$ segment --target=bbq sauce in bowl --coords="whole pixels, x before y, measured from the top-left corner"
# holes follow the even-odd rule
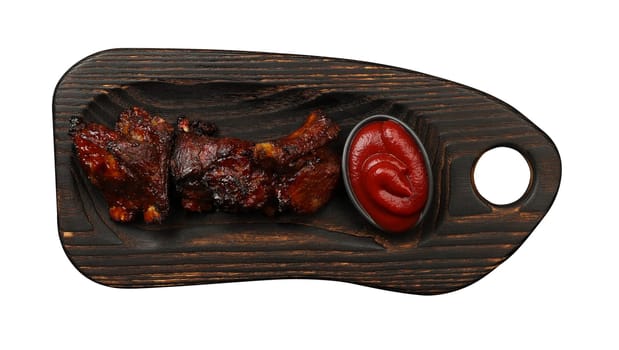
[[[351,132],[346,142],[342,162],[344,181],[348,194],[359,211],[374,225],[381,230],[392,233],[401,233],[409,230],[418,224],[427,210],[430,202],[432,181],[428,158],[423,146],[415,134],[406,124],[395,118],[383,115],[376,115],[361,121]]]

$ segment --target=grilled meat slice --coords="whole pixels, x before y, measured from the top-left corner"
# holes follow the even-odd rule
[[[93,185],[100,189],[108,204],[110,217],[115,221],[126,222],[134,220],[137,214],[141,213],[146,223],[160,222],[168,215],[170,206],[168,196],[168,173],[169,157],[172,146],[173,126],[158,116],[152,116],[143,109],[135,107],[122,112],[114,130],[100,124],[86,123],[81,118],[73,118],[70,132],[74,142],[78,162]]]
[[[340,130],[338,125],[330,119],[320,110],[312,111],[302,126],[290,134],[282,138],[276,140],[258,143],[255,146],[253,151],[254,160],[258,163],[267,168],[276,168],[287,167],[297,158],[304,156],[336,139]]]
[[[297,213],[304,214],[312,213],[316,211],[328,202],[340,176],[340,162],[336,153],[327,147],[321,147],[315,151],[301,157],[291,163],[288,171],[279,173],[275,182],[275,192],[278,205],[278,211],[283,211],[290,210]]]
[[[172,156],[170,169],[176,185],[176,189],[181,195],[181,203],[184,208],[191,211],[208,211],[214,209],[219,209],[229,212],[242,212],[252,210],[261,209],[272,196],[272,173],[252,162],[252,155],[253,143],[242,139],[213,137],[208,135],[199,124],[189,122],[184,118],[180,118],[178,122],[176,141]]]

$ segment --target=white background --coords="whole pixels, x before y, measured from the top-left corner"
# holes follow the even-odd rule
[[[1,182],[3,203],[1,240],[0,349],[52,348],[75,349],[146,348],[343,348],[347,349],[440,348],[564,348],[617,349],[618,301],[616,252],[618,248],[616,151],[618,73],[617,14],[610,1],[515,2],[511,5],[477,1],[412,3],[383,1],[341,4],[334,1],[224,3],[195,5],[180,1],[152,2],[139,5],[110,0],[94,2],[19,2],[0,4],[1,48]],[[388,64],[443,77],[485,91],[511,104],[554,138],[563,160],[563,179],[555,205],[533,234],[513,256],[480,282],[452,294],[430,297],[401,294],[336,282],[300,280],[258,282],[137,290],[110,289],[91,282],[74,269],[63,252],[57,235],[51,104],[55,84],[72,64],[95,51],[119,47],[197,48],[249,50],[329,56]]]

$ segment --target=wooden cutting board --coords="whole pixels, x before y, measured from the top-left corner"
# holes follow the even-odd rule
[[[251,52],[201,50],[117,49],[97,53],[77,63],[62,77],[54,93],[53,112],[59,236],[68,257],[78,270],[96,282],[115,287],[150,287],[283,278],[328,279],[417,294],[439,294],[465,287],[485,276],[515,252],[549,210],[559,187],[561,168],[559,153],[550,138],[514,108],[487,94],[456,83],[417,72],[365,62],[319,57]],[[346,136],[358,121],[375,114],[388,114],[405,121],[419,136],[428,153],[434,178],[432,206],[421,226],[401,235],[388,235],[372,227],[355,209],[340,183],[327,207],[308,217],[288,214],[270,218],[259,213],[239,215],[221,213],[193,214],[174,207],[169,218],[162,225],[120,224],[110,221],[102,195],[88,182],[75,160],[68,131],[71,116],[112,126],[122,109],[137,105],[174,121],[179,115],[216,122],[223,135],[259,141],[283,136],[297,127],[311,110],[321,108],[343,128],[337,146],[341,151]],[[531,166],[532,180],[524,196],[510,205],[492,205],[476,192],[471,176],[475,162],[487,150],[497,146],[510,146],[521,152]]]

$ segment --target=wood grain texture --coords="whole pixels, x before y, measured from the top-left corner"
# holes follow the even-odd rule
[[[104,285],[120,287],[148,287],[281,278],[313,278],[338,280],[409,293],[436,294],[452,291],[473,283],[502,263],[522,244],[550,208],[559,187],[561,168],[559,155],[551,139],[512,107],[482,92],[446,80],[403,69],[349,60],[293,55],[205,50],[116,49],[97,53],[76,64],[63,76],[55,91],[53,109],[59,235],[69,259],[84,275]],[[322,211],[310,216],[282,215],[271,219],[260,214],[236,215],[222,213],[191,214],[175,208],[163,225],[119,224],[110,221],[102,196],[86,181],[73,156],[71,141],[67,133],[71,115],[112,126],[121,110],[135,104],[174,121],[179,115],[213,121],[219,125],[222,135],[261,140],[282,136],[296,128],[311,109],[321,108],[342,127],[339,150],[354,124],[373,114],[389,114],[405,121],[417,132],[429,155],[434,176],[433,205],[423,225],[401,236],[386,235],[373,228],[355,210],[340,184],[333,199]],[[470,178],[475,163],[486,150],[501,145],[513,147],[523,154],[532,168],[532,181],[525,195],[515,203],[504,206],[491,205],[477,194]]]

